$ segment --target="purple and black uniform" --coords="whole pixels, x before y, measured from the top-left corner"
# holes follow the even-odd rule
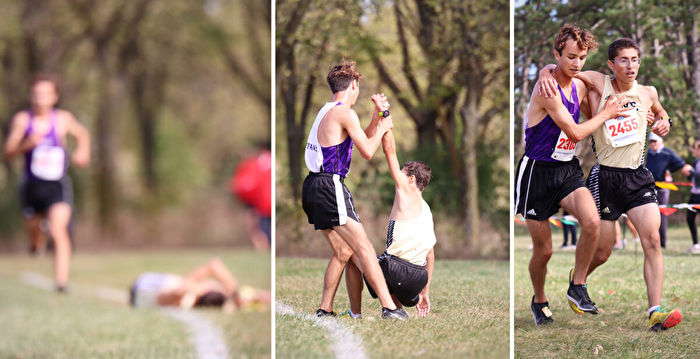
[[[523,215],[526,219],[545,220],[558,211],[560,201],[579,187],[585,187],[582,171],[578,160],[575,156],[575,149],[576,143],[571,142],[548,114],[544,119],[536,125],[526,129],[526,146],[525,153],[518,166],[515,193],[515,213]],[[567,99],[562,90],[558,85],[563,104],[571,115],[575,123],[578,123],[580,112],[577,88],[572,80],[572,87],[571,100]]]
[[[309,134],[305,151],[305,162],[310,172],[304,181],[302,189],[302,205],[310,224],[314,224],[315,229],[326,229],[347,223],[347,217],[359,222],[359,217],[355,211],[352,196],[343,181],[349,172],[352,156],[353,140],[349,137],[339,144],[326,147],[321,146],[317,136],[320,123],[330,109],[343,103],[339,102],[328,102],[319,112]]]
[[[23,212],[26,217],[30,217],[36,214],[44,214],[52,204],[63,202],[72,203],[72,189],[69,180],[66,175],[68,164],[66,157],[66,151],[57,132],[58,113],[54,108],[50,115],[50,129],[38,145],[25,154],[25,172],[20,189],[20,193],[23,206]],[[29,109],[29,122],[24,137],[28,137],[34,133],[34,113]]]

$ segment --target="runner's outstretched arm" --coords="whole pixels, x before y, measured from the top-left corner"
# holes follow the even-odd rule
[[[409,181],[407,176],[402,171],[397,157],[395,145],[395,139],[393,135],[393,130],[389,130],[382,138],[382,145],[392,177],[395,183],[396,188],[403,190],[409,188]]]
[[[350,110],[348,116],[343,116],[340,121],[342,126],[348,133],[350,137],[357,147],[362,157],[368,160],[371,159],[381,143],[383,135],[393,127],[391,116],[378,120],[376,130],[369,131],[374,133],[371,137],[367,137],[367,135],[360,125],[360,121],[355,111]]]

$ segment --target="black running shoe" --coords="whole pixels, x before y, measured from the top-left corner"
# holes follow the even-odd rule
[[[552,314],[548,306],[548,302],[540,303],[535,303],[533,295],[531,305],[531,312],[533,316],[536,325],[540,325],[547,324],[555,322],[552,317]]]
[[[392,318],[400,320],[403,320],[408,319],[408,315],[403,309],[399,308],[395,309],[396,310],[391,310],[383,306],[382,311],[382,318],[386,319],[388,318]]]
[[[325,317],[327,316],[336,317],[336,313],[333,311],[331,311],[329,312],[322,309],[318,309],[316,312],[316,317]]]
[[[569,275],[569,287],[566,295],[569,305],[574,312],[578,314],[589,313],[594,314],[598,314],[598,310],[595,306],[595,304],[590,298],[587,292],[587,288],[585,284],[581,285],[577,285],[573,284],[573,268]]]

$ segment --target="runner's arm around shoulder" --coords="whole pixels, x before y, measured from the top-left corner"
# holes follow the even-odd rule
[[[21,111],[13,117],[7,138],[4,147],[4,159],[9,162],[14,156],[25,153],[35,147],[40,139],[39,136],[31,136],[25,139],[24,140],[24,135],[27,129],[29,117],[26,111]]]
[[[66,111],[64,115],[66,119],[66,132],[75,138],[76,142],[76,147],[72,155],[72,160],[75,165],[81,167],[87,166],[90,162],[90,134],[86,127],[79,122],[71,113]]]
[[[556,124],[567,136],[572,141],[576,143],[587,137],[592,133],[607,120],[621,115],[622,111],[622,104],[625,99],[617,100],[612,95],[605,105],[604,110],[589,120],[579,124],[575,123],[571,115],[564,106],[561,101],[561,97],[558,93],[555,97],[549,98],[545,98],[536,94],[535,100],[550,116]]]
[[[363,158],[370,160],[378,148],[382,140],[382,136],[393,127],[391,116],[377,121],[376,130],[372,136],[368,137],[364,130],[360,127],[360,121],[355,111],[350,110],[347,116],[343,116],[341,120],[341,124],[355,144]]]

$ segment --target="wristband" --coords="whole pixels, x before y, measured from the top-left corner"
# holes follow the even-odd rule
[[[379,116],[383,118],[389,117],[390,115],[390,114],[389,110],[382,110],[384,111],[379,111]]]
[[[662,120],[665,119],[669,121],[669,127],[672,127],[673,125],[673,119],[671,117],[667,116],[662,116],[661,118]]]

